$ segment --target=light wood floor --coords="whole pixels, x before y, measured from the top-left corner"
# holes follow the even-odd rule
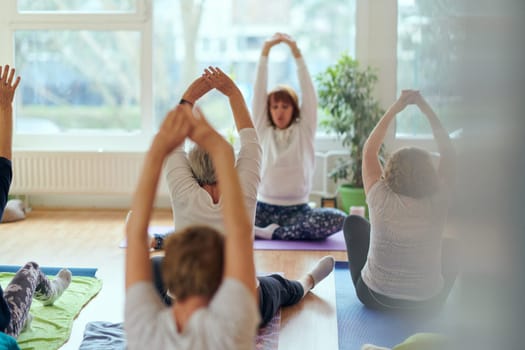
[[[60,349],[67,350],[78,349],[86,323],[92,321],[122,322],[123,318],[124,288],[124,249],[117,247],[123,236],[123,223],[127,211],[111,210],[35,210],[29,213],[26,220],[14,223],[0,225],[0,263],[21,265],[29,261],[35,261],[44,266],[98,267],[97,276],[103,280],[103,287],[99,295],[86,306],[75,321],[70,340]],[[299,304],[283,309],[279,345],[279,349],[294,350],[320,349],[333,350],[338,349],[334,279],[332,274],[323,281]],[[304,274],[320,257],[330,254],[338,260],[346,260],[346,252],[300,251],[255,251],[256,269],[261,272],[284,272],[285,276],[294,279]],[[153,225],[172,225],[171,210],[156,210],[152,221]]]

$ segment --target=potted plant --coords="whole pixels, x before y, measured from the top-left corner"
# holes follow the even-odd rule
[[[339,192],[341,196],[343,209],[348,212],[350,206],[366,206],[362,177],[362,156],[364,143],[373,129],[384,113],[373,93],[375,85],[378,79],[375,71],[369,67],[365,69],[360,68],[358,62],[345,52],[337,62],[316,76],[319,105],[328,116],[321,121],[321,126],[328,131],[335,132],[336,136],[341,140],[343,147],[348,148],[349,156],[343,159],[339,159],[334,169],[329,173],[329,177],[339,185]]]

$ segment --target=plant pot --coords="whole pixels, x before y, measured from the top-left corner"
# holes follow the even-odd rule
[[[342,209],[348,214],[351,206],[365,206],[365,214],[368,218],[368,208],[366,204],[366,200],[365,193],[363,188],[359,188],[353,187],[347,184],[345,185],[340,185],[338,190],[341,198],[342,205]]]

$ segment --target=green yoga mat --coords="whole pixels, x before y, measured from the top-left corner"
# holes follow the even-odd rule
[[[70,286],[58,300],[51,306],[44,307],[40,302],[33,300],[30,312],[33,316],[31,328],[21,333],[17,340],[19,345],[22,350],[38,350],[43,349],[50,350],[57,349],[61,346],[68,340],[71,333],[73,321],[78,315],[83,307],[94,297],[98,294],[102,286],[102,282],[99,278],[73,276]],[[0,273],[0,283],[4,289],[14,276],[14,273]],[[50,276],[51,279],[55,278]]]

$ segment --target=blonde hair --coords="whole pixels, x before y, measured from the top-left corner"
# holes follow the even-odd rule
[[[432,195],[439,189],[439,178],[432,162],[430,152],[416,147],[406,147],[398,150],[389,157],[385,166],[383,177],[386,183],[393,192],[403,195],[415,198],[420,198]]]
[[[162,263],[162,278],[170,296],[182,302],[191,296],[200,296],[211,299],[221,284],[223,276],[224,260],[224,237],[215,229],[205,226],[193,226],[170,235],[165,242],[165,256]]]
[[[217,181],[214,167],[210,155],[203,149],[196,144],[188,153],[188,162],[192,172],[193,176],[199,184],[200,186],[216,184]]]
[[[293,88],[287,85],[279,85],[268,93],[267,100],[267,116],[270,124],[275,127],[275,124],[271,116],[271,111],[270,106],[273,98],[276,102],[281,101],[286,102],[291,104],[293,108],[292,116],[289,126],[300,119],[300,111],[299,106],[298,97],[296,93]]]

